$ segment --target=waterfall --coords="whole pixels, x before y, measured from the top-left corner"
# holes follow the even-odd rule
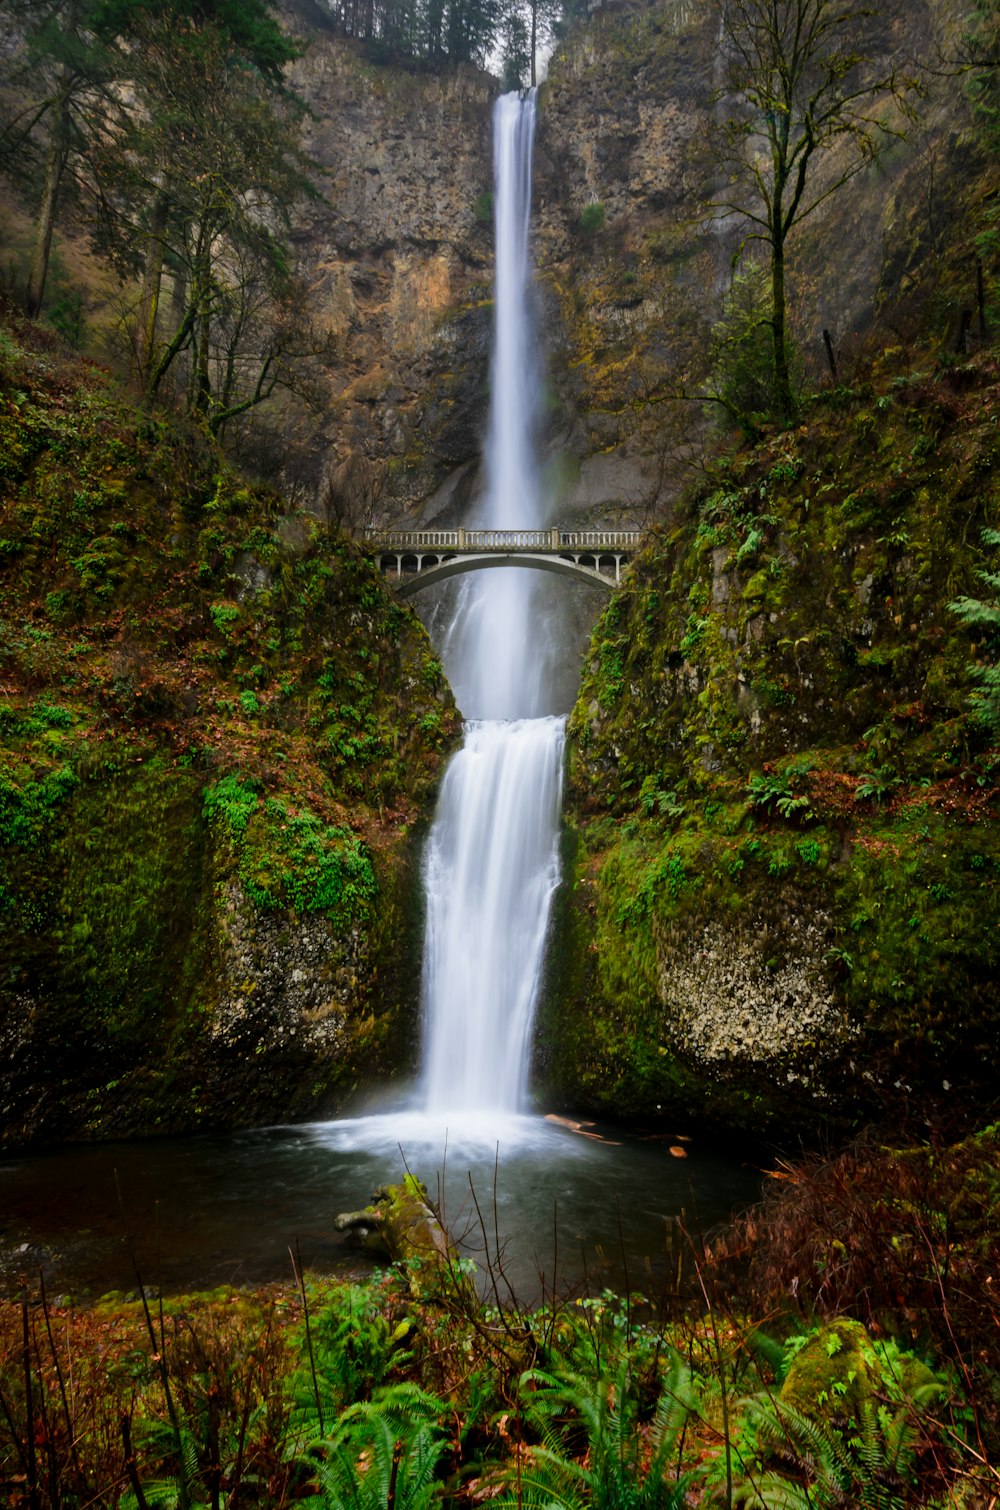
[[[423,972],[425,1028],[424,1087],[426,1112],[437,1117],[454,1112],[512,1113],[522,1108],[526,1085],[532,1020],[540,981],[551,900],[558,880],[558,841],[564,719],[545,714],[547,686],[546,648],[533,607],[533,572],[507,568],[475,573],[466,578],[445,646],[446,665],[467,720],[464,745],[447,770],[426,858],[427,925]],[[533,93],[502,95],[494,109],[494,205],[496,245],[494,336],[483,521],[489,528],[539,526],[542,514],[534,433],[539,391],[531,310],[529,230],[535,101]]]

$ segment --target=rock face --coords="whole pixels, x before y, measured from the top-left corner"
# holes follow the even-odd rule
[[[693,494],[671,530],[657,533],[597,625],[570,731],[572,847],[550,999],[542,1020],[539,1070],[567,1106],[650,1115],[698,1115],[751,1126],[808,1129],[880,1110],[919,1117],[934,1105],[976,1104],[1000,1045],[1000,858],[994,735],[968,711],[973,640],[949,602],[984,591],[977,573],[994,554],[977,543],[1000,517],[993,414],[1000,402],[1000,373],[991,357],[940,374],[856,390],[716,467],[715,487]]]
[[[0,1137],[7,1143],[254,1124],[340,1110],[358,1087],[410,1070],[420,976],[415,837],[456,731],[457,717],[438,662],[417,619],[389,597],[369,560],[276,496],[248,486],[206,446],[130,410],[110,381],[82,363],[60,365],[7,337],[7,358],[29,417],[10,404],[0,410],[6,466],[0,486],[4,667],[0,760],[0,1040]]]
[[[697,0],[668,0],[656,6],[597,6],[558,43],[540,92],[535,157],[535,245],[543,344],[551,381],[544,420],[554,512],[562,518],[652,518],[669,506],[684,478],[684,457],[707,419],[697,405],[666,403],[669,393],[696,391],[705,373],[710,326],[717,320],[742,226],[712,209],[722,181],[709,141],[719,113],[714,96],[722,81],[716,9]],[[329,175],[298,225],[297,250],[307,274],[313,317],[331,340],[329,417],[314,445],[328,465],[357,454],[391,460],[385,505],[389,512],[439,511],[447,498],[464,514],[469,487],[453,498],[452,477],[476,466],[485,424],[492,268],[490,112],[496,81],[468,70],[441,78],[372,65],[331,32],[311,30],[293,8],[293,22],[310,43],[294,77],[315,112],[307,145]],[[790,245],[791,318],[805,370],[819,380],[827,373],[821,330],[830,329],[845,372],[880,318],[904,330],[935,293],[929,263],[968,183],[970,119],[962,96],[933,84],[921,102],[921,131],[817,210]],[[948,45],[962,21],[957,7],[895,2],[879,9],[879,50],[905,61]],[[835,154],[817,172],[832,177],[845,166]],[[943,308],[937,317],[943,334],[956,311]]]
[[[357,454],[393,460],[391,488],[395,508],[413,508],[459,465],[478,456],[485,409],[492,246],[489,208],[491,181],[490,111],[496,84],[470,68],[436,78],[368,64],[345,43],[321,32],[312,36],[292,79],[313,107],[304,146],[324,170],[319,198],[308,206],[296,230],[296,251],[305,270],[313,319],[331,343],[328,418],[315,443],[328,467]]]

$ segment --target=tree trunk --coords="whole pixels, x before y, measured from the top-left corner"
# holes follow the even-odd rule
[[[152,212],[133,349],[134,375],[140,392],[146,392],[153,369],[156,346],[156,330],[164,264],[165,246],[164,241],[169,215],[169,198],[164,188],[157,193]]]
[[[73,86],[73,76],[65,70],[60,80],[58,91],[53,107],[53,114],[34,246],[25,302],[26,314],[35,319],[41,310],[47,277],[58,198],[69,149],[69,103]]]
[[[195,331],[195,347],[189,394],[189,413],[204,416],[208,411],[211,391],[209,369],[209,358],[211,314],[212,230],[210,224],[206,223],[201,227],[195,273],[194,301],[196,310]]]
[[[776,236],[772,244],[772,327],[773,349],[774,399],[776,412],[781,419],[786,420],[791,418],[794,408],[786,346],[786,306],[784,250],[782,241]]]

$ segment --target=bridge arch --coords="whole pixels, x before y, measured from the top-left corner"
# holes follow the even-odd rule
[[[570,558],[537,554],[509,554],[486,553],[482,554],[466,554],[440,560],[436,565],[426,565],[420,570],[399,579],[394,588],[398,596],[406,597],[443,580],[469,572],[507,567],[541,570],[581,579],[611,591],[618,585],[614,576],[605,575],[594,567],[577,562]],[[391,557],[383,557],[383,571],[392,580],[394,562]]]

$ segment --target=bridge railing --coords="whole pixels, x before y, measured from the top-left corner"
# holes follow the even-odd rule
[[[459,529],[394,530],[368,529],[364,535],[365,543],[376,549],[408,552],[433,550],[440,551],[551,551],[570,550],[617,552],[634,550],[638,543],[641,532],[633,530],[598,530],[568,531],[553,527],[548,529],[501,530],[463,528]]]

